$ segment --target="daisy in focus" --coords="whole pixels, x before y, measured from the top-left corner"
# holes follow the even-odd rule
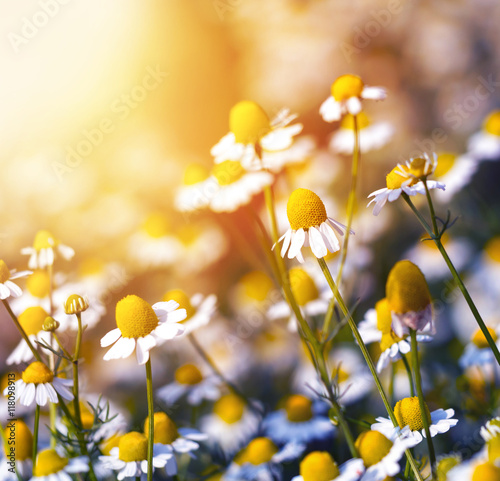
[[[302,124],[296,124],[288,125],[297,117],[290,114],[288,110],[281,110],[275,118],[271,121],[266,112],[256,102],[244,100],[232,107],[229,117],[229,126],[230,132],[221,139],[211,150],[216,164],[228,161],[238,161],[247,171],[266,169],[277,172],[288,162],[301,162],[311,151],[315,144],[301,143],[294,146],[294,136],[302,132]]]
[[[500,155],[500,110],[494,110],[484,120],[481,130],[470,137],[468,144],[468,153],[475,159],[479,161],[484,160],[492,161],[493,160],[497,160]]]
[[[324,204],[320,198],[313,192],[307,189],[298,188],[290,196],[287,205],[287,214],[290,225],[290,229],[279,239],[278,243],[282,241],[281,256],[287,255],[289,259],[296,258],[300,263],[305,262],[300,249],[310,246],[315,257],[321,258],[326,256],[328,252],[334,253],[340,250],[340,244],[334,232],[334,228],[340,236],[345,233],[345,226],[327,216]]]
[[[21,254],[30,256],[28,263],[28,267],[31,269],[43,269],[46,267],[53,265],[56,254],[58,254],[66,260],[71,260],[75,253],[72,248],[63,244],[48,231],[42,230],[37,232],[32,247],[28,247],[21,249]]]
[[[14,270],[9,270],[5,262],[0,258],[0,300],[4,300],[10,297],[18,297],[22,295],[22,291],[12,280],[26,277],[30,275],[32,271],[23,271],[17,272]]]
[[[139,365],[145,364],[149,359],[149,350],[167,340],[184,334],[185,328],[180,322],[185,319],[187,314],[185,309],[178,309],[179,305],[176,301],[160,302],[152,306],[136,295],[128,295],[116,304],[116,318],[117,328],[109,332],[101,340],[101,346],[106,347],[114,344],[104,356],[104,360],[116,359],[129,357],[135,350],[137,361]]]
[[[39,452],[36,459],[36,464],[33,470],[33,476],[30,481],[68,481],[72,479],[71,474],[85,473],[89,470],[87,457],[66,458],[62,456],[54,449],[46,449],[46,450]]]
[[[339,467],[330,454],[325,451],[314,451],[305,456],[300,463],[299,470],[300,474],[292,478],[292,481],[358,481],[364,470],[363,461],[358,458],[349,460]]]
[[[331,95],[322,104],[320,108],[320,114],[326,122],[331,122],[340,120],[342,116],[348,113],[352,115],[358,115],[362,110],[362,105],[361,100],[369,99],[372,100],[382,100],[386,98],[386,90],[381,87],[372,87],[366,86],[360,77],[351,74],[347,74],[337,78],[331,86]]]

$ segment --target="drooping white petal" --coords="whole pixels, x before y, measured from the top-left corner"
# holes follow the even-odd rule
[[[136,342],[136,354],[137,360],[139,365],[145,364],[149,358],[149,352],[156,344],[155,338],[151,334],[143,337],[138,338]]]
[[[310,246],[313,253],[317,258],[322,258],[326,256],[328,252],[322,237],[319,231],[314,227],[310,227],[308,231],[309,239]]]
[[[291,243],[288,253],[288,258],[291,259],[297,257],[298,253],[300,253],[301,249],[304,245],[306,238],[306,234],[303,228],[301,228],[293,232],[292,236]]]
[[[35,389],[35,399],[36,403],[40,406],[45,406],[46,403],[49,395],[46,386],[50,384],[38,384]],[[56,402],[57,400],[57,395],[56,397]]]
[[[332,96],[329,96],[322,104],[319,111],[323,119],[327,122],[332,122],[340,119],[342,114],[342,108],[340,103],[335,100]]]
[[[362,105],[360,99],[357,97],[351,97],[346,101],[346,105],[348,112],[352,115],[356,115],[360,113],[362,109]]]
[[[121,336],[121,332],[119,328],[116,328],[106,334],[101,340],[100,343],[102,347],[106,347],[116,342]]]
[[[22,295],[22,291],[21,288],[11,281],[9,280],[8,279],[5,283],[5,285],[10,291],[11,296],[15,298],[16,298]]]

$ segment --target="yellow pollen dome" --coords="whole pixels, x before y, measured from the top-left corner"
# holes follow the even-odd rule
[[[6,427],[6,439],[15,439],[15,457],[16,461],[23,461],[31,458],[32,456],[33,437],[31,432],[27,425],[21,420],[16,420],[9,423]],[[5,445],[4,450],[5,454],[10,458],[10,451],[9,446]]]
[[[331,91],[332,95],[336,101],[343,101],[348,99],[352,97],[360,97],[364,87],[364,84],[360,77],[351,74],[347,74],[340,77],[335,80],[331,87]]]
[[[304,422],[309,420],[313,417],[312,406],[312,401],[308,398],[302,395],[296,394],[297,395],[292,395],[286,400],[285,407],[286,412],[288,420],[292,422]]]
[[[278,447],[268,438],[264,437],[260,437],[253,440],[236,456],[235,461],[237,464],[241,465],[245,463],[250,463],[254,465],[258,465],[269,462],[278,451]]]
[[[216,179],[220,186],[226,186],[236,182],[237,181],[242,178],[245,173],[245,171],[241,164],[237,161],[227,160],[217,164],[215,164],[212,169],[212,174]]]
[[[338,477],[340,473],[336,463],[328,452],[320,451],[315,451],[308,454],[300,463],[300,474],[304,481],[330,481]]]
[[[500,263],[500,236],[496,236],[489,240],[486,245],[485,244],[484,250],[489,259],[493,261],[493,262]]]
[[[59,243],[49,231],[45,230],[40,230],[42,231],[38,231],[35,237],[33,246],[36,251],[43,249],[51,248],[55,246]]]
[[[290,286],[296,300],[300,306],[304,306],[309,302],[318,299],[319,295],[319,291],[314,281],[308,273],[303,269],[299,267],[290,268]]]
[[[35,335],[42,330],[42,327],[46,318],[48,314],[44,309],[38,306],[28,308],[22,313],[17,317],[23,329],[27,335]]]
[[[175,441],[179,436],[176,424],[166,413],[162,412],[155,412],[154,415],[154,443],[169,444]],[[149,418],[146,418],[144,425],[144,432],[147,438],[149,434]]]
[[[472,481],[500,481],[500,468],[491,462],[487,462],[476,466],[472,475]]]
[[[431,304],[431,298],[428,286],[424,276],[418,267],[408,260],[403,260],[396,263],[391,270],[388,277],[386,285],[386,295],[391,311],[398,313],[417,312],[421,311]]]
[[[455,154],[448,152],[443,152],[438,154],[437,159],[437,164],[436,168],[434,172],[434,176],[438,178],[444,175],[449,172],[454,165],[457,157]]]
[[[391,170],[386,176],[386,184],[388,189],[393,190],[401,188],[402,184],[409,179],[412,181],[407,185],[412,185],[414,179],[408,176],[410,171],[407,166],[398,165]]]
[[[38,453],[36,461],[36,465],[33,470],[33,474],[35,477],[48,476],[63,470],[68,463],[68,459],[62,457],[53,449],[47,449]]]
[[[77,294],[73,294],[68,297],[64,306],[65,313],[69,315],[84,312],[89,306],[88,300],[81,296]]]
[[[222,420],[228,424],[232,424],[240,421],[244,413],[245,409],[245,404],[243,400],[238,396],[234,394],[229,394],[222,396],[219,400],[215,402],[213,409],[214,414],[218,415]]]
[[[184,172],[183,179],[183,184],[187,186],[191,186],[204,181],[209,177],[209,171],[204,165],[196,163],[190,163],[186,168]]]
[[[198,384],[203,380],[203,376],[197,366],[190,364],[185,364],[177,369],[175,372],[175,379],[178,383],[188,385],[194,385]]]
[[[5,262],[1,259],[0,260],[0,283],[3,283],[10,279],[10,271],[7,266]]]
[[[434,164],[421,157],[417,157],[412,160],[410,164],[409,172],[414,176],[419,179],[420,179],[429,175],[433,172]]]
[[[52,371],[44,364],[38,361],[35,361],[28,366],[22,373],[22,379],[25,383],[40,384],[49,383],[53,381],[54,375]]]
[[[257,142],[264,136],[270,132],[271,128],[269,117],[263,109],[256,103],[252,101],[241,101],[231,108],[229,116],[229,126],[230,130],[235,136],[236,143],[253,144]]]
[[[135,295],[129,295],[117,302],[116,309],[116,323],[121,332],[123,337],[130,338],[136,338],[143,337],[151,333],[157,326],[159,321],[152,307],[143,299]]]
[[[489,114],[485,120],[483,126],[484,130],[489,133],[496,136],[500,136],[500,110],[496,110]]]
[[[78,267],[78,271],[79,275],[83,277],[101,274],[104,270],[105,265],[101,258],[95,257],[87,257],[80,263]]]
[[[273,287],[273,280],[264,272],[255,270],[244,275],[239,282],[242,287],[244,295],[253,300],[261,302],[265,300]]]
[[[378,431],[373,430],[369,431],[366,431],[360,434],[356,440],[355,445],[366,467],[369,467],[374,465],[381,461],[390,451],[393,445],[393,444],[388,438]]]
[[[167,301],[172,300],[178,303],[181,308],[186,310],[187,316],[182,322],[186,322],[188,320],[196,313],[196,309],[192,305],[189,297],[183,290],[179,289],[174,289],[169,291],[163,296],[162,300]]]
[[[478,329],[473,335],[471,339],[471,342],[481,349],[490,347],[487,340],[481,329]],[[493,328],[487,327],[488,331],[490,334],[494,342],[496,342],[498,338],[497,334]]]
[[[364,112],[361,112],[356,116],[357,120],[357,126],[359,130],[363,129],[371,125],[371,123],[368,117]],[[343,118],[341,122],[341,128],[345,129],[354,130],[354,116],[351,114],[346,114]]]
[[[382,338],[380,342],[380,347],[382,352],[389,348],[394,344],[402,340],[403,339],[396,336],[393,331],[386,333],[382,333]]]
[[[142,226],[147,235],[155,239],[163,237],[169,233],[170,228],[170,224],[167,218],[163,213],[159,212],[154,212],[149,214]]]
[[[114,434],[109,438],[104,441],[100,447],[101,451],[103,455],[108,456],[110,455],[112,449],[116,447],[119,447],[119,442],[122,436],[121,434]]]
[[[403,428],[408,425],[411,431],[418,431],[424,429],[424,425],[420,409],[419,401],[417,396],[405,398],[397,402],[394,409],[394,413],[400,428]],[[430,426],[431,420],[430,412],[426,404],[425,405],[426,417]]]
[[[387,298],[383,298],[376,303],[375,308],[377,316],[377,329],[381,331],[383,334],[390,333],[392,329],[391,330],[392,322],[392,317]]]
[[[318,195],[308,189],[298,188],[290,196],[287,205],[287,214],[291,228],[295,230],[302,228],[307,230],[309,227],[318,226],[327,220],[326,208]]]
[[[27,289],[30,294],[35,297],[42,299],[48,296],[50,291],[50,277],[47,271],[43,270],[36,270],[27,278],[26,285]]]
[[[125,462],[130,462],[143,461],[147,459],[147,449],[148,441],[146,436],[141,433],[132,431],[121,436],[118,443],[119,451],[119,459]]]

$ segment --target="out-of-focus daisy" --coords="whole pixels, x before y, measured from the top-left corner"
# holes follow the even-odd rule
[[[298,188],[290,196],[287,205],[287,214],[290,225],[290,229],[278,240],[278,243],[282,241],[281,255],[283,258],[288,251],[288,259],[296,258],[300,262],[304,262],[301,250],[304,246],[310,246],[313,253],[318,259],[326,256],[328,252],[336,252],[341,248],[338,240],[334,232],[334,228],[340,235],[344,234],[345,226],[327,216],[325,207],[321,199],[313,192],[307,189]]]
[[[392,137],[394,132],[393,126],[387,122],[372,123],[364,112],[357,114],[357,126],[359,130],[359,143],[360,149],[363,153],[379,149],[386,145]],[[347,114],[342,120],[339,130],[332,135],[329,146],[332,150],[342,154],[350,154],[353,152],[355,143],[354,122],[354,118],[351,114]]]
[[[300,463],[300,475],[293,477],[291,481],[358,481],[364,470],[364,465],[362,460],[358,458],[352,459],[348,461],[339,467],[328,452],[322,451],[313,451],[306,456]]]
[[[45,406],[48,400],[52,403],[58,403],[58,394],[65,399],[71,401],[73,398],[73,393],[67,388],[73,385],[72,379],[66,379],[55,376],[53,372],[42,362],[36,361],[28,366],[22,373],[22,378],[15,383],[19,398],[19,402],[27,407],[35,403],[41,406]]]
[[[32,457],[33,437],[30,430],[23,420],[17,419],[18,420],[9,421],[5,427],[5,439],[15,441],[15,445],[9,444],[3,447],[2,452],[0,472],[1,479],[7,481],[18,480],[14,470],[18,472],[23,479],[30,479],[32,472]]]
[[[496,365],[496,361],[493,353],[484,334],[481,329],[477,329],[472,336],[470,342],[467,344],[463,353],[459,360],[459,364],[462,369],[466,369],[472,366]],[[500,347],[499,334],[499,328],[487,327],[488,330],[494,342]]]
[[[358,76],[350,74],[339,76],[331,86],[331,95],[322,104],[320,108],[320,113],[324,120],[328,122],[332,122],[341,119],[342,115],[349,113],[352,115],[358,115],[362,110],[361,99],[382,100],[386,98],[386,90],[381,87],[370,87],[365,85],[362,79]]]
[[[193,364],[185,364],[176,369],[175,374],[175,380],[161,388],[156,393],[159,398],[163,400],[169,405],[173,405],[180,399],[185,396],[188,403],[193,406],[199,406],[204,400],[215,401],[221,396],[221,380],[216,376],[212,375],[204,376],[199,368]]]
[[[14,270],[9,270],[5,262],[0,258],[0,300],[4,300],[10,297],[18,297],[22,294],[22,290],[11,280],[27,277],[32,272],[28,271],[23,271],[17,272]]]
[[[200,418],[200,428],[202,432],[208,434],[210,441],[217,443],[226,454],[232,454],[242,447],[250,438],[256,434],[260,420],[257,414],[246,405],[243,399],[234,394],[226,394],[219,399],[214,405],[213,412]]]
[[[66,458],[62,456],[54,449],[47,449],[38,453],[35,466],[33,470],[33,476],[30,481],[69,481],[72,479],[71,475],[74,474],[88,472],[88,458],[84,456],[73,458]]]
[[[447,473],[456,466],[460,464],[461,460],[461,456],[452,454],[451,455],[439,456],[436,461],[436,473],[438,480],[448,480]]]
[[[391,437],[395,432],[408,426],[410,430],[408,437],[413,438],[416,444],[420,443],[425,437],[425,430],[418,397],[415,396],[402,399],[396,403],[394,411],[399,427],[395,427],[390,419],[382,417],[376,418],[376,423],[372,425],[372,429],[380,432],[387,437]],[[430,412],[426,405],[426,415],[429,425],[431,437],[447,432],[458,423],[458,420],[453,418],[454,410],[450,408],[446,410],[440,409]]]
[[[115,344],[104,356],[104,360],[116,359],[129,357],[135,349],[138,364],[145,364],[149,358],[149,351],[158,344],[183,334],[185,329],[180,322],[186,318],[186,309],[178,309],[179,305],[176,301],[159,302],[151,306],[146,301],[135,295],[128,295],[116,304],[116,322],[118,327],[109,332],[101,340],[101,346],[105,347]]]
[[[447,473],[446,481],[496,481],[500,479],[500,466],[498,466],[498,460],[496,463],[490,460],[486,460],[479,456],[473,458],[463,462],[450,469]]]
[[[176,191],[174,202],[176,209],[181,212],[191,212],[208,206],[209,199],[215,187],[215,179],[210,176],[210,170],[203,165],[196,163],[191,163],[185,167],[182,184]]]
[[[287,161],[288,150],[292,148],[294,136],[301,132],[302,124],[288,125],[297,117],[285,109],[280,111],[276,117],[271,121],[261,106],[254,102],[245,100],[238,103],[232,107],[229,117],[229,124],[230,132],[223,137],[211,150],[211,154],[215,157],[215,163],[218,164],[228,160],[239,161],[246,170],[259,170],[263,168],[278,171]],[[297,158],[297,154],[291,151],[290,156],[292,161]],[[303,157],[307,157],[309,149],[305,147]]]
[[[271,277],[265,272],[258,270],[253,270],[244,274],[238,281],[235,287],[233,295],[230,296],[230,301],[234,301],[234,308],[244,312],[253,311],[262,312],[267,310],[270,304],[274,304],[274,295],[281,300],[281,294],[279,294]]]
[[[482,129],[470,137],[468,144],[468,153],[474,158],[478,160],[496,160],[500,155],[500,110],[495,110],[487,116],[483,123]]]
[[[44,268],[53,265],[56,253],[65,259],[70,260],[74,255],[74,250],[70,247],[63,244],[57,239],[47,230],[42,230],[37,232],[34,241],[33,246],[21,249],[22,254],[31,256],[28,262],[29,269]]]
[[[404,165],[399,164],[390,171],[386,178],[386,183],[387,187],[374,191],[367,198],[374,197],[368,204],[376,203],[372,214],[377,215],[388,201],[393,202],[399,198],[403,192],[410,196],[414,196],[417,194],[425,194],[425,188],[424,184],[420,179],[433,173],[437,162],[424,153],[422,157],[413,158]],[[427,185],[428,189],[445,189],[445,184],[435,181],[427,180]]]
[[[284,408],[271,413],[264,419],[262,427],[266,435],[270,437],[273,441],[279,444],[283,444],[292,441],[299,443],[308,443],[315,440],[324,440],[332,437],[335,431],[335,428],[328,418],[322,416],[314,412],[312,400],[307,397],[299,394],[293,394],[286,400]]]
[[[480,433],[483,439],[487,442],[497,437],[500,441],[500,417],[495,417],[487,422],[483,427],[481,427]]]
[[[476,286],[476,297],[484,292],[483,297],[493,299],[492,309],[496,309],[496,299],[500,293],[500,285],[497,281],[500,275],[500,234],[490,238],[485,244],[477,262],[472,266],[472,279],[470,279],[470,283]]]

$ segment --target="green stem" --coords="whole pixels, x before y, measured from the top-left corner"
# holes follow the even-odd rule
[[[423,394],[421,382],[420,366],[419,363],[418,352],[417,335],[416,330],[410,328],[411,343],[412,363],[414,370],[416,388],[418,397],[421,414],[426,436],[429,453],[430,462],[431,466],[432,478],[436,480],[435,466],[436,468],[436,457],[429,426],[429,421],[427,417],[427,411]]]
[[[154,415],[153,392],[152,379],[151,358],[146,363],[147,396],[148,408],[148,448],[147,457],[148,465],[147,480],[152,481],[153,477],[153,456],[154,434]]]
[[[50,403],[49,408],[49,421],[51,433],[50,444],[51,449],[55,448],[57,443],[55,435],[53,433],[55,432],[56,426],[57,409],[55,403]],[[55,373],[55,356],[53,352],[49,351],[48,355],[49,367],[51,371]],[[51,347],[53,343],[52,341],[53,333],[50,333],[50,338],[49,343]]]
[[[82,429],[82,424],[80,408],[79,397],[79,378],[78,365],[80,354],[82,339],[83,327],[82,329],[81,313],[76,313],[78,324],[77,338],[76,341],[75,352],[72,363],[73,367],[73,391],[74,399],[73,399],[75,415],[78,426]]]
[[[413,398],[415,394],[414,389],[413,378],[411,368],[405,354],[401,354],[401,357],[406,369],[408,377],[410,389],[410,393]]]
[[[36,405],[35,412],[34,424],[33,437],[32,460],[33,470],[35,469],[36,465],[37,451],[38,441],[39,425],[40,411],[40,407],[37,403]]]
[[[389,393],[388,393],[391,404],[394,404],[394,381],[395,377],[396,369],[395,363],[391,363],[391,372],[389,386],[388,391],[389,389]]]

